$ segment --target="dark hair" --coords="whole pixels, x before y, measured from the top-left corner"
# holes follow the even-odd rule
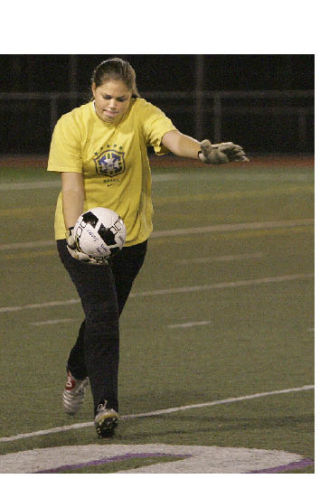
[[[115,57],[110,59],[105,60],[102,62],[94,69],[91,80],[91,84],[95,83],[96,87],[100,86],[107,81],[112,80],[121,80],[126,85],[128,89],[132,91],[132,97],[140,97],[139,93],[137,89],[136,80],[136,74],[134,68],[130,64],[130,63],[120,58]]]

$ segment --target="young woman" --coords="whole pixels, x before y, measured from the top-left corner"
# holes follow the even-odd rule
[[[55,236],[60,257],[80,296],[85,317],[67,362],[67,380],[63,395],[63,402],[66,413],[75,414],[83,403],[85,387],[90,383],[94,406],[94,418],[97,434],[101,437],[112,436],[119,417],[118,410],[119,317],[129,295],[133,282],[143,263],[152,226],[151,176],[147,148],[151,145],[157,155],[169,152],[187,158],[197,158],[208,163],[224,163],[230,161],[248,161],[242,148],[232,143],[212,145],[208,139],[200,143],[196,140],[179,132],[168,117],[159,109],[139,96],[137,88],[135,71],[129,63],[119,58],[111,58],[99,64],[94,71],[92,78],[92,88],[93,100],[62,116],[56,124],[52,138],[47,170],[61,173],[62,190],[58,198],[55,217]],[[126,245],[108,264],[96,265],[92,259],[78,251],[71,234],[76,221],[82,212],[98,205],[116,211],[124,220],[127,231]]]

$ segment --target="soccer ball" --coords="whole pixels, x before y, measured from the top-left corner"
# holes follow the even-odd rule
[[[72,233],[76,243],[78,250],[96,259],[105,259],[115,255],[119,251],[121,250],[125,242],[126,236],[126,227],[121,217],[115,211],[102,207],[95,207],[80,215],[75,225]]]

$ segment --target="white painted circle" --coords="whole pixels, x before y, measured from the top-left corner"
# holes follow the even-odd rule
[[[109,443],[102,445],[69,446],[37,449],[1,455],[0,473],[27,473],[46,472],[57,473],[70,470],[76,471],[82,467],[114,462],[119,462],[119,473],[245,473],[273,468],[280,468],[292,463],[298,463],[304,460],[300,455],[283,451],[271,450],[209,446],[170,445],[165,444],[121,445]],[[172,462],[164,462],[133,469],[121,471],[121,460],[139,457],[154,457],[163,456],[177,456],[177,460]],[[91,471],[94,473],[94,466]]]

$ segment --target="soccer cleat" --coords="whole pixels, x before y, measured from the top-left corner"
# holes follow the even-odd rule
[[[103,404],[99,404],[97,408],[97,412],[94,420],[95,426],[98,436],[102,438],[107,437],[112,437],[114,430],[117,426],[119,415],[115,410],[111,408],[107,408],[107,401]]]
[[[63,394],[63,403],[64,409],[66,413],[72,415],[76,414],[82,405],[84,400],[85,389],[88,385],[89,381],[88,378],[83,379],[79,380],[73,377],[69,370],[67,373],[67,379],[65,387]]]

